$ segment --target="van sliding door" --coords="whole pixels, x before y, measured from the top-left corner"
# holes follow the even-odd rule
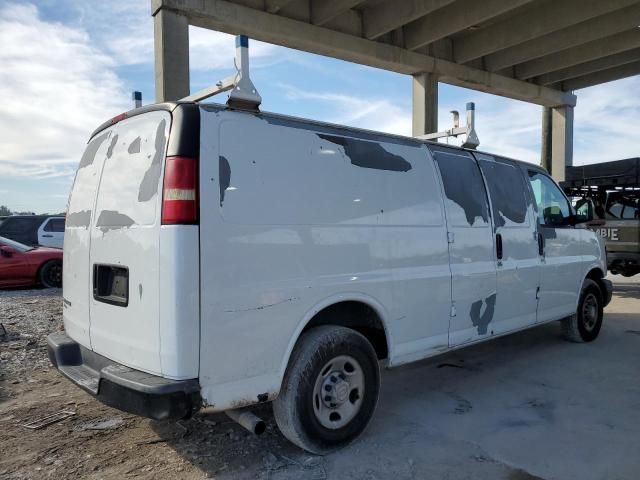
[[[429,145],[437,164],[442,182],[443,194],[446,210],[450,264],[452,276],[452,304],[449,331],[449,345],[454,346],[470,342],[486,336],[491,335],[496,297],[496,270],[492,229],[489,216],[489,207],[484,183],[476,161],[470,153],[444,147]]]
[[[496,248],[497,293],[492,331],[496,334],[518,329],[536,323],[537,298],[540,279],[540,261],[533,205],[527,189],[526,181],[520,169],[514,162],[485,154],[475,153],[487,185],[490,201]]]

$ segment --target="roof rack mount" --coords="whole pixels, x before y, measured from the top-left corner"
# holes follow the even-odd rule
[[[466,135],[461,146],[464,148],[475,149],[479,146],[480,142],[475,129],[475,105],[472,101],[466,104],[466,127],[460,127],[459,112],[455,110],[451,111],[453,118],[453,128],[441,132],[437,132],[424,135],[416,136],[417,139],[424,140],[435,140],[440,138],[457,137],[460,135]]]
[[[236,53],[235,62],[236,73],[218,82],[212,86],[199,91],[180,100],[198,102],[223,92],[230,91],[227,103],[228,107],[244,109],[258,110],[262,100],[250,78],[249,67],[249,53],[248,49],[249,41],[248,37],[244,35],[238,35],[236,38]]]

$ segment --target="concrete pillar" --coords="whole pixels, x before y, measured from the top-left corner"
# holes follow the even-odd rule
[[[552,154],[551,150],[552,142],[552,110],[548,107],[542,107],[542,124],[541,147],[541,166],[551,173],[551,164]]]
[[[188,96],[190,92],[189,77],[189,50],[188,21],[186,17],[165,9],[159,9],[154,16],[155,81],[156,102],[172,101]]]
[[[438,80],[435,74],[431,73],[421,73],[413,76],[412,87],[413,96],[412,119],[412,132],[414,136],[437,132],[438,128]]]
[[[552,132],[551,136],[552,140],[551,153],[551,171],[553,178],[557,181],[563,181],[565,178],[565,167],[573,165],[573,125],[574,109],[570,106],[563,106],[552,108]]]

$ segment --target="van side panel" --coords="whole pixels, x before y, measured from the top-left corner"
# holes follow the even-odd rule
[[[275,397],[292,347],[308,317],[329,299],[333,302],[357,299],[377,305],[388,333],[392,363],[398,350],[409,356],[427,349],[429,342],[414,342],[436,335],[446,338],[449,320],[450,284],[442,211],[435,185],[432,162],[418,143],[350,138],[348,132],[232,111],[212,111],[201,109],[201,284],[201,328],[200,381],[204,403],[220,410]],[[395,295],[404,302],[396,309]],[[427,193],[419,195],[420,182]],[[414,293],[401,293],[402,288]]]

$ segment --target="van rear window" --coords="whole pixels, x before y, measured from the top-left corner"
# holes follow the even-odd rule
[[[96,210],[97,219],[96,227],[113,228],[129,227],[133,225],[149,225],[156,222],[160,185],[170,122],[170,114],[166,112],[151,112],[124,120],[112,127],[109,139],[105,142],[108,146],[99,188]]]

